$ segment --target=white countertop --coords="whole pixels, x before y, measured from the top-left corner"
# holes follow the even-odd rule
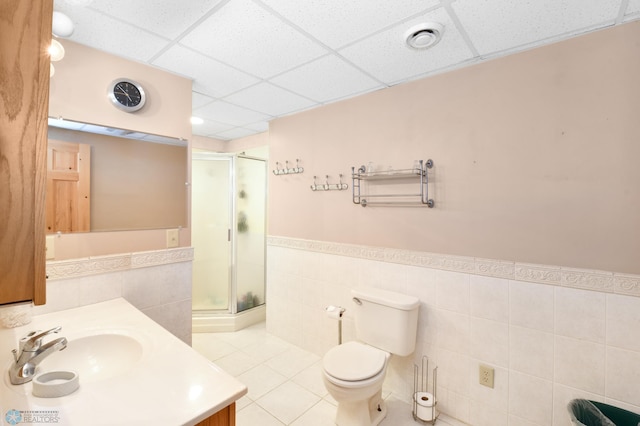
[[[99,426],[134,425],[193,425],[231,404],[247,393],[247,387],[195,351],[135,308],[122,298],[68,310],[35,316],[30,324],[12,329],[0,329],[0,367],[3,378],[0,384],[0,424],[8,426],[7,413],[11,410],[23,411],[24,415],[43,416],[58,419],[57,425]],[[7,369],[13,362],[12,349],[18,349],[18,340],[33,330],[47,330],[62,325],[61,332],[43,338],[44,344],[58,337],[65,337],[71,342],[76,338],[102,334],[116,334],[130,337],[141,343],[142,350],[135,353],[136,361],[120,367],[117,373],[104,375],[80,375],[80,388],[72,394],[57,398],[39,398],[31,395],[32,384],[10,385]],[[49,356],[51,362],[64,360],[64,350]],[[47,358],[38,372],[45,371]]]

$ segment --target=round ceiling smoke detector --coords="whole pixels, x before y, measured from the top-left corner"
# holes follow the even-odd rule
[[[410,48],[422,50],[432,47],[439,42],[444,31],[443,25],[436,23],[423,23],[411,27],[405,34],[405,41]]]

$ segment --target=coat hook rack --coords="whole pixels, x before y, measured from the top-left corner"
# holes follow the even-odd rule
[[[312,191],[321,191],[340,190],[344,190],[348,189],[348,184],[342,182],[343,175],[341,173],[339,176],[339,183],[333,184],[329,184],[329,175],[326,175],[325,184],[318,184],[316,181],[318,176],[314,176],[314,183],[310,187]]]
[[[285,161],[285,165],[284,168],[281,168],[282,163],[276,162],[276,169],[273,170],[274,175],[298,174],[304,172],[304,168],[299,165],[300,160],[296,159],[296,167],[289,167],[289,160]]]

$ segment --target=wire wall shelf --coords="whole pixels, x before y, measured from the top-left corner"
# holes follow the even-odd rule
[[[434,164],[432,159],[425,160],[418,160],[413,168],[407,169],[390,169],[383,171],[372,171],[363,165],[358,168],[352,167],[352,189],[353,203],[365,207],[370,205],[391,206],[426,206],[432,209],[435,205],[434,200],[429,198],[428,171]],[[411,192],[396,192],[396,187],[412,188]],[[382,192],[374,191],[375,188],[390,192]]]

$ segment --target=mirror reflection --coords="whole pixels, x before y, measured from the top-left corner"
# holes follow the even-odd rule
[[[66,120],[49,119],[47,164],[46,233],[57,233],[152,229],[187,227],[187,142],[179,139],[141,133]]]

